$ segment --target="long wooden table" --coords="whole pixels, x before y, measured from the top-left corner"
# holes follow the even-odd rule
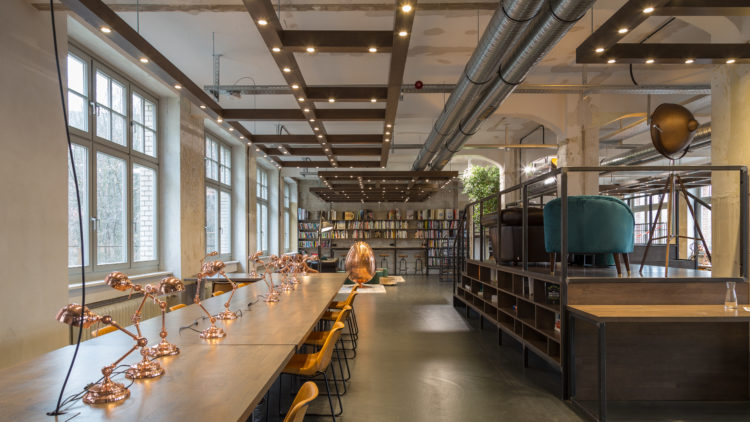
[[[745,323],[750,322],[750,307],[740,304],[738,308],[733,310],[725,309],[723,305],[568,305],[568,327],[569,337],[567,353],[567,358],[569,363],[570,401],[594,419],[603,422],[607,420],[607,323]],[[575,323],[577,319],[591,323],[596,327],[598,348],[598,392],[599,404],[598,415],[592,412],[576,399],[575,336]],[[750,374],[745,375],[750,381]]]
[[[198,325],[193,327],[199,330],[208,326],[208,321],[201,320],[202,312],[195,304],[167,314],[168,340],[181,348],[181,355],[159,359],[166,373],[158,379],[137,381],[130,387],[131,397],[121,403],[90,407],[79,400],[66,409],[67,413],[56,418],[62,422],[76,415],[71,421],[124,420],[200,421],[213,420],[246,420],[296,350],[316,324],[345,281],[346,274],[327,273],[305,276],[296,290],[282,293],[278,303],[255,302],[247,311],[248,302],[257,300],[257,293],[265,293],[265,283],[258,283],[238,289],[232,301],[231,310],[244,309],[241,318],[227,323],[217,322],[228,334],[224,339],[203,341],[195,331],[179,328],[198,320]],[[44,414],[54,409],[59,391],[75,346],[67,346],[37,358],[0,371],[0,415],[6,420],[54,420]],[[111,363],[133,346],[133,340],[122,332],[114,332],[82,343],[66,392],[66,396],[81,391],[85,384],[99,380],[101,368]],[[141,324],[142,334],[154,345],[159,339],[162,318],[153,318]],[[203,303],[212,314],[221,311],[229,293],[207,299]],[[141,358],[136,350],[123,363],[132,364]],[[120,375],[115,381],[130,383]]]

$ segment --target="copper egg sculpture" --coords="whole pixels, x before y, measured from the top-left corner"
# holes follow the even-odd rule
[[[353,244],[349,250],[346,257],[345,266],[346,270],[349,274],[348,276],[350,280],[358,284],[360,287],[365,283],[369,282],[375,276],[376,262],[374,253],[371,247],[365,242],[360,241]]]
[[[650,131],[652,142],[657,151],[670,160],[680,159],[686,154],[694,136],[695,131],[699,126],[692,113],[686,108],[677,104],[665,103],[658,106],[652,114],[651,121]]]

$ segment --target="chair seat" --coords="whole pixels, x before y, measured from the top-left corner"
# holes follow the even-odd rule
[[[282,371],[282,372],[290,374],[298,375],[311,376],[316,374],[316,354],[294,354]]]
[[[312,332],[307,338],[304,342],[305,344],[317,346],[322,346],[329,335],[331,331],[322,331],[320,332]]]
[[[333,301],[329,304],[328,308],[339,309],[343,309],[344,305],[345,307],[346,305],[345,301]]]
[[[331,321],[335,321],[338,317],[338,316],[341,311],[326,311],[321,318],[321,319]]]

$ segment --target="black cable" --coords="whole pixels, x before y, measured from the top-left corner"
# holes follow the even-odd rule
[[[50,0],[50,12],[54,51],[60,96],[64,120],[68,148],[75,188],[78,210],[79,230],[81,249],[81,303],[82,309],[85,309],[85,255],[82,213],[80,195],[76,168],[73,154],[71,138],[68,123],[68,119],[59,57],[54,10],[54,1]],[[60,408],[66,386],[76,360],[82,338],[83,328],[83,320],[81,320],[75,349],[71,362],[62,385],[55,410],[51,412],[47,412],[47,415],[54,416],[62,414]]]
[[[641,44],[645,43],[649,39],[659,32],[676,19],[675,17],[671,17],[650,33],[639,42]],[[632,62],[629,66],[629,71],[631,80],[635,86],[639,85],[634,77],[633,68]]]

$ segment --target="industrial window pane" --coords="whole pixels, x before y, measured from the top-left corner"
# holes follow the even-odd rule
[[[80,205],[82,217],[83,229],[83,244],[86,249],[84,259],[84,265],[89,266],[89,261],[88,257],[90,252],[89,231],[89,212],[88,189],[89,185],[88,162],[88,148],[73,143],[73,162],[74,160],[80,195]],[[68,168],[69,172],[68,185],[68,240],[69,244],[68,257],[68,267],[75,267],[81,265],[81,241],[79,221],[78,205],[73,174],[70,159],[68,157]]]
[[[205,161],[206,163],[206,177],[210,179],[215,181],[219,181],[219,169],[218,142],[206,136],[206,149],[205,153],[206,157]]]
[[[286,251],[289,251],[291,249],[290,244],[291,231],[290,228],[290,212],[287,210],[285,210],[284,215],[284,246]]]
[[[155,130],[156,128],[155,105],[138,94],[133,92],[132,97],[132,136],[133,134],[132,144],[134,150],[153,157],[157,157],[156,136]]]
[[[88,131],[88,101],[87,97],[88,93],[87,63],[83,60],[69,53],[67,59],[68,109],[68,122],[70,126],[84,131]]]
[[[96,226],[97,242],[97,263],[101,265],[127,262],[127,165],[126,160],[111,156],[98,151],[96,160],[97,194],[97,222]]]
[[[149,167],[133,164],[133,261],[149,261],[157,259],[157,213],[156,209],[157,201],[157,182],[156,171]]]
[[[220,193],[220,254],[225,255],[231,253],[231,194],[222,190]]]
[[[206,253],[208,253],[219,250],[218,237],[219,222],[218,197],[218,190],[207,186],[206,191]]]
[[[126,106],[126,102],[125,87],[101,71],[97,71],[95,79],[96,95],[96,133],[99,137],[116,143],[125,146],[127,145],[126,126],[126,118],[125,114]]]
[[[220,182],[227,185],[231,185],[231,150],[221,145],[220,152]]]
[[[290,189],[289,184],[285,183],[284,186],[284,208],[289,208],[290,204]]]

